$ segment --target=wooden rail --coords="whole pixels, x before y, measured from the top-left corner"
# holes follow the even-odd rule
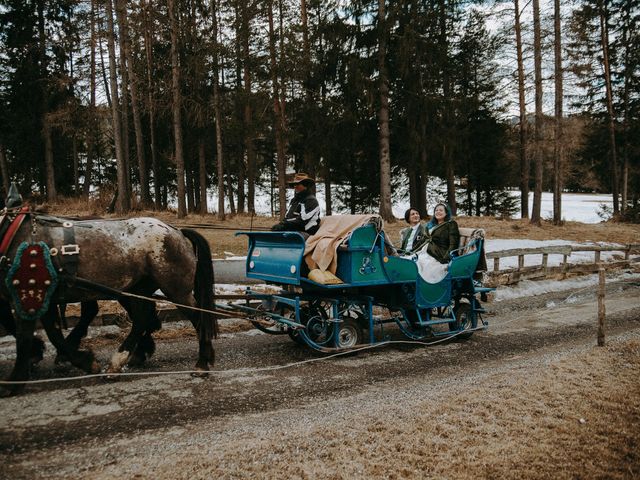
[[[557,277],[564,278],[570,273],[590,273],[597,272],[601,264],[608,269],[629,267],[631,263],[630,257],[631,253],[640,253],[640,244],[629,244],[620,246],[602,245],[591,245],[587,246],[571,245],[546,246],[533,248],[510,249],[486,253],[486,257],[489,261],[493,258],[493,270],[487,273],[488,279],[487,284],[491,286],[515,284],[524,279],[538,279],[550,277]],[[569,258],[573,252],[594,252],[594,263],[570,263]],[[518,256],[518,265],[514,268],[500,269],[500,258]],[[621,252],[620,259],[606,262],[601,261],[601,252]],[[541,264],[525,266],[525,255],[541,255]],[[556,266],[548,266],[548,255],[563,255],[562,262]]]

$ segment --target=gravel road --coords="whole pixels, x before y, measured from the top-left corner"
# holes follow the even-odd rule
[[[373,460],[365,462],[367,438],[378,427],[389,441],[404,433],[394,431],[393,425],[411,425],[404,415],[419,405],[435,405],[503,375],[505,380],[513,375],[543,374],[545,367],[572,356],[589,355],[595,343],[596,302],[594,290],[581,290],[487,304],[489,328],[464,341],[450,341],[428,346],[400,342],[403,338],[392,328],[388,332],[397,343],[328,359],[292,343],[287,336],[268,336],[254,331],[224,335],[216,341],[216,365],[207,379],[181,374],[130,376],[113,382],[97,378],[29,385],[23,395],[0,399],[0,444],[1,478],[245,478],[249,476],[268,478],[415,478],[415,467],[425,476],[443,476],[426,466],[412,467],[411,456],[395,469],[387,463],[372,471]],[[607,339],[612,342],[637,342],[640,338],[640,285],[627,281],[607,284]],[[146,374],[187,370],[195,364],[195,338],[185,335],[157,342],[157,353],[142,367],[128,372]],[[70,366],[54,364],[51,347],[38,367],[34,379],[62,378],[81,374]],[[13,363],[13,346],[7,341],[0,343],[0,376],[7,377]],[[105,332],[95,352],[104,364],[117,344]],[[445,407],[430,413],[424,428],[434,428],[436,415],[448,415]],[[501,473],[483,469],[479,476],[510,477],[508,468]],[[473,470],[460,469],[461,477]]]

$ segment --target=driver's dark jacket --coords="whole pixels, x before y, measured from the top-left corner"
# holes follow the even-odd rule
[[[319,204],[315,196],[307,189],[295,194],[291,201],[284,220],[272,227],[273,231],[294,231],[305,232],[311,235],[316,233],[320,224],[320,209]]]

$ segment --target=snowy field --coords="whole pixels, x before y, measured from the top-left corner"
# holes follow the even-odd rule
[[[562,216],[565,221],[576,221],[586,223],[598,223],[602,221],[597,213],[601,204],[612,206],[612,195],[600,194],[586,194],[564,193],[562,197]],[[272,209],[270,192],[266,189],[258,186],[256,193],[256,214],[261,215],[272,215]],[[392,202],[393,213],[398,218],[403,218],[404,213],[409,206],[408,195],[405,187],[394,192]],[[553,215],[553,197],[551,192],[542,192],[541,214],[544,219],[551,219]],[[318,183],[316,195],[318,199],[322,212],[324,216],[325,199],[324,184]],[[339,195],[337,189],[333,193],[335,214],[348,213],[347,209],[342,207],[338,199]],[[217,206],[217,196],[211,195],[208,200],[211,207]],[[428,208],[430,212],[439,199],[434,197],[429,202]],[[434,183],[433,188],[430,183],[430,190],[442,189],[439,183]],[[293,194],[293,189],[287,189],[287,199],[290,200]],[[529,203],[531,207],[533,203],[533,193],[531,193]],[[512,195],[519,198],[519,192],[513,190]],[[519,210],[515,217],[520,217]],[[358,213],[375,213],[373,211]],[[273,200],[277,203],[277,197]],[[277,196],[277,191],[273,194]]]
[[[562,218],[566,221],[574,221],[586,223],[600,223],[602,220],[597,213],[601,204],[605,204],[612,208],[612,195],[596,194],[563,193],[562,197]],[[549,192],[542,192],[541,215],[543,219],[551,219],[553,216],[553,195]],[[394,215],[399,218],[403,218],[404,213],[409,206],[408,201],[402,201],[394,204],[393,209]],[[529,197],[529,204],[531,209],[533,202],[533,192]],[[515,191],[511,194],[519,198],[520,193]],[[517,211],[516,218],[520,218],[520,210]]]

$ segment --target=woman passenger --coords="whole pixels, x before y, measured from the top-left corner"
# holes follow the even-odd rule
[[[460,235],[458,226],[456,221],[451,218],[451,213],[449,207],[443,203],[439,203],[435,206],[433,216],[426,227],[430,237],[427,252],[441,263],[448,263],[450,260],[450,253],[459,248]]]

